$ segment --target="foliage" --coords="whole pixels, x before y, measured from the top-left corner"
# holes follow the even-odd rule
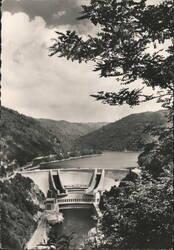
[[[132,106],[154,99],[156,99],[161,102],[163,107],[172,108],[172,104],[174,73],[174,46],[173,42],[174,33],[173,29],[174,21],[174,6],[173,1],[169,0],[157,5],[147,5],[145,0],[136,1],[132,0],[115,1],[111,0],[91,0],[89,5],[83,5],[82,16],[78,19],[88,19],[96,28],[98,32],[95,37],[89,35],[86,39],[81,37],[74,31],[67,31],[66,34],[60,32],[56,32],[58,37],[50,48],[50,56],[57,54],[60,57],[65,57],[69,60],[81,62],[93,61],[95,65],[94,71],[99,71],[101,77],[113,77],[123,85],[130,86],[125,88],[120,89],[117,93],[111,92],[104,93],[104,90],[93,96],[98,100],[111,105],[121,105],[125,103]],[[153,94],[148,96],[144,90],[145,86],[154,89],[159,86],[160,91],[157,95]],[[135,82],[137,79],[142,86],[139,89],[131,88],[131,83]]]
[[[150,128],[157,127],[163,129],[172,123],[168,123],[167,112],[166,110],[162,110],[155,112],[145,112],[137,114],[133,114],[125,117],[119,120],[109,124],[93,132],[79,138],[76,142],[77,147],[82,148],[91,148],[103,150],[111,150],[122,151],[127,150],[134,151],[138,151],[142,150],[147,143],[152,143],[155,139],[156,135],[150,133],[149,129],[146,128]]]
[[[52,155],[53,154],[57,156],[57,158],[61,159],[61,153],[68,157],[67,152],[70,151],[76,151],[73,147],[74,142],[78,137],[94,130],[101,127],[104,123],[74,123],[63,121],[57,121],[42,119],[38,120],[21,114],[13,110],[1,106],[1,138],[0,142],[1,150],[0,157],[3,167],[0,171],[0,176],[5,176],[5,172],[11,172],[15,169],[31,161],[35,157]],[[74,152],[77,157],[79,152]],[[4,171],[5,166],[7,169]],[[79,154],[81,155],[81,151]]]
[[[40,157],[36,158],[33,159],[32,163],[32,167],[37,166],[42,163],[48,163],[52,161],[63,161],[69,159],[76,158],[80,158],[84,156],[88,157],[88,156],[97,154],[101,154],[102,152],[100,150],[90,149],[84,149],[80,150],[74,150],[69,152],[65,152],[60,154],[55,154],[47,156]],[[49,168],[49,163],[47,166],[43,165],[45,166],[40,165],[39,167],[41,170],[42,166],[44,169],[45,167]]]
[[[64,154],[68,151],[72,151],[74,150],[73,146],[76,139],[82,136],[98,129],[104,125],[106,125],[106,123],[99,122],[93,123],[78,123],[70,122],[62,120],[58,121],[46,119],[39,119],[40,122],[43,127],[48,130],[52,133],[56,135],[59,139],[62,150]]]
[[[171,127],[163,129],[155,128],[152,132],[151,130],[151,134],[153,134],[158,138],[154,142],[147,145],[146,146],[143,152],[139,155],[138,162],[139,165],[141,169],[146,171],[154,177],[152,178],[156,178],[161,175],[165,175],[166,172],[170,172],[170,174],[173,167],[173,131]]]
[[[27,162],[32,160],[34,157],[44,155],[46,154],[59,152],[60,150],[59,140],[56,135],[50,132],[41,126],[40,122],[35,119],[28,117],[10,109],[4,108],[6,107],[1,107],[1,139],[0,143],[2,151],[1,160],[8,163],[12,162],[15,159],[20,166],[27,163]]]
[[[157,136],[156,142],[145,146],[144,152],[139,155],[139,163],[141,171],[141,175],[139,177],[134,174],[130,174],[120,182],[119,188],[113,187],[109,192],[105,192],[102,202],[103,217],[98,221],[95,247],[100,249],[102,247],[107,248],[130,249],[167,249],[172,248],[172,220],[173,212],[172,208],[173,200],[173,177],[172,173],[173,161],[173,154],[172,149],[173,137],[171,128],[154,128],[153,134]],[[91,244],[90,240],[87,244]]]
[[[33,203],[32,198],[32,191],[34,194],[34,185],[33,181],[29,178],[28,177],[26,178],[22,176],[18,173],[16,176],[9,181],[0,182],[1,195],[1,199],[6,202],[9,202],[16,206],[16,207],[22,211],[26,212],[27,211],[32,215],[33,215],[39,210],[40,210],[39,206]],[[37,198],[41,202],[44,198],[44,194],[40,191],[38,191]]]
[[[115,249],[167,249],[172,248],[172,209],[173,195],[172,180],[171,176],[163,177],[158,180],[159,181],[153,179],[149,176],[148,180],[138,180],[134,183],[130,182],[125,186],[118,188],[112,188],[111,192],[106,192],[104,196],[104,209],[103,218],[98,221],[98,234],[96,238],[100,239],[96,245],[93,245],[94,248]],[[101,238],[102,233],[103,237]]]
[[[81,37],[74,31],[67,31],[66,34],[60,32],[56,32],[58,37],[50,48],[50,56],[57,55],[80,63],[92,61],[95,64],[94,71],[100,71],[100,77],[112,77],[127,87],[120,88],[117,93],[100,91],[97,95],[92,95],[97,100],[113,105],[118,105],[127,104],[132,107],[141,103],[154,99],[161,103],[163,107],[167,108],[171,114],[173,105],[174,59],[174,6],[173,1],[168,0],[156,5],[148,5],[145,0],[124,0],[120,1],[114,0],[91,0],[89,4],[83,6],[82,16],[78,19],[87,19],[95,26],[98,32],[95,36]],[[142,175],[140,179],[132,181],[128,180],[126,185],[123,181],[119,188],[113,188],[110,192],[106,192],[104,196],[104,212],[103,217],[99,219],[96,232],[96,239],[92,243],[91,248],[132,249],[148,248],[152,249],[166,249],[172,247],[172,204],[173,198],[172,193],[171,162],[172,137],[163,126],[164,134],[160,132],[155,141],[145,147],[144,151],[139,158],[139,163],[142,170]],[[157,91],[153,91],[152,95],[147,94],[147,87]],[[136,80],[139,84],[140,88],[135,88],[133,84]],[[107,135],[106,136],[110,142],[112,138]],[[94,132],[89,137],[93,137]]]
[[[2,246],[5,248],[19,250],[23,249],[23,245],[29,240],[31,234],[34,230],[36,227],[36,223],[33,219],[31,214],[27,212],[23,212],[10,202],[7,202],[0,200],[1,211],[2,217],[1,223],[2,233],[1,237],[2,239]]]
[[[14,178],[9,181],[0,182],[0,186],[1,196],[0,200],[1,214],[2,246],[8,248],[18,250],[23,249],[25,244],[29,239],[37,224],[33,218],[33,215],[37,214],[37,212],[42,210],[40,209],[39,205],[37,205],[44,200],[44,195],[39,191],[36,192],[36,189],[34,188],[34,184],[31,179],[23,177],[18,173]],[[38,204],[36,204],[35,201],[38,200]]]
[[[4,166],[0,166],[0,177],[5,177],[6,175],[6,170]]]

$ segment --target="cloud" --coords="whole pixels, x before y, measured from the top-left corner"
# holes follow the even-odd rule
[[[27,14],[21,12],[13,15],[8,12],[4,12],[2,18],[2,105],[15,109],[27,115],[38,117],[42,117],[59,120],[61,119],[73,121],[81,121],[85,122],[92,121],[113,121],[133,112],[138,112],[150,109],[148,103],[141,107],[137,107],[133,110],[126,106],[119,108],[101,104],[89,96],[91,94],[101,90],[113,91],[118,89],[116,82],[112,79],[104,79],[99,78],[97,73],[92,72],[92,64],[80,64],[73,62],[67,61],[63,58],[51,57],[48,56],[48,47],[50,44],[50,40],[54,35],[54,30],[47,27],[45,20],[41,17],[36,17],[31,20]],[[62,32],[66,30],[67,26],[63,25],[58,27]],[[155,110],[161,106],[155,105],[150,107],[151,110]]]
[[[84,33],[87,27],[88,30],[91,26],[88,22],[84,21],[79,22],[78,23],[77,18],[82,10],[81,8],[81,4],[87,3],[89,1],[81,0],[83,1],[77,0],[19,0],[5,0],[3,4],[3,10],[6,11],[13,13],[11,14],[22,12],[26,13],[32,21],[36,16],[39,16],[43,18],[45,22],[48,27],[57,27],[61,25],[70,25],[73,27],[75,26],[79,31],[80,32]]]
[[[76,17],[80,16],[80,14],[82,10],[81,5],[87,4],[91,1],[89,0],[5,0],[3,3],[3,9],[4,11],[8,11],[14,14],[14,13],[23,12],[27,14],[30,18],[30,19],[34,19],[37,15],[43,18],[46,23],[47,27],[56,27],[60,25],[65,25],[78,26],[75,28],[78,28],[82,33],[82,26],[83,28],[83,32],[85,32],[85,27],[89,25],[89,22],[85,21],[78,22]],[[160,3],[165,1],[163,0],[147,0],[147,4],[158,4]]]

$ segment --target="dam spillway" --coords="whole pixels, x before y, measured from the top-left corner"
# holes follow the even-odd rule
[[[76,188],[77,192],[87,192],[89,193],[96,188],[95,185],[97,185],[95,181],[95,178],[97,174],[102,173],[102,169],[89,169],[69,168],[63,169],[59,168],[61,169],[53,169],[51,170],[52,176],[55,182],[54,184],[57,189],[56,185],[60,185],[59,180],[62,184],[61,188],[66,187],[69,191],[69,193],[74,192]],[[35,170],[26,170],[21,172],[21,173],[24,177],[28,177],[32,179],[35,184],[37,184],[41,191],[44,193],[45,197],[47,197],[47,193],[50,187],[50,183],[49,176],[50,171],[49,169],[39,170],[41,169],[37,169]],[[103,173],[102,182],[100,182],[100,189],[101,191],[110,190],[111,186],[117,185],[117,181],[121,180],[130,171],[127,169],[105,169]],[[57,170],[59,173],[59,179],[58,181]],[[64,193],[62,192],[64,191],[59,189],[60,193]]]
[[[100,216],[98,208],[100,201],[101,194],[106,190],[110,190],[113,185],[118,186],[118,180],[124,177],[128,173],[128,169],[117,170],[113,169],[92,169],[66,168],[64,169],[55,169],[33,170],[25,171],[21,173],[23,176],[31,178],[39,187],[42,192],[44,193],[46,198],[53,201],[59,206],[59,210],[76,209],[94,209],[96,213]],[[47,203],[45,203],[45,209],[49,209],[47,207]]]
[[[100,199],[100,191],[102,191],[102,187],[104,175],[104,170],[101,171],[96,169],[90,170],[81,170],[77,169],[69,170],[49,170],[49,189],[47,193],[47,199],[54,198],[56,203],[59,205],[59,210],[72,209],[95,208],[98,206]]]

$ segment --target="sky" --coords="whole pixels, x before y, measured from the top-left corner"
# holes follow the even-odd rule
[[[3,3],[2,26],[2,105],[14,109],[23,114],[37,118],[45,118],[57,120],[65,120],[75,122],[111,122],[119,119],[129,114],[148,111],[155,111],[161,109],[160,105],[153,102],[137,106],[133,109],[126,105],[121,107],[105,105],[90,97],[90,94],[95,94],[99,91],[117,91],[120,85],[113,79],[99,78],[98,73],[92,71],[93,65],[90,63],[86,64],[67,61],[63,58],[53,57],[49,57],[48,47],[52,44],[52,38],[56,37],[54,32],[57,30],[64,32],[69,29],[76,30],[81,34],[85,35],[89,33],[94,33],[94,27],[86,21],[77,21],[76,17],[80,15],[81,5],[89,1],[85,0],[5,0]],[[137,87],[140,82],[136,82]]]

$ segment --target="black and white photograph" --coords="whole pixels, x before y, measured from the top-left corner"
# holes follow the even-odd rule
[[[157,250],[173,250],[173,105],[174,83],[174,0],[2,0],[1,7],[1,100],[0,123],[1,127],[0,148],[0,249],[5,250]]]

